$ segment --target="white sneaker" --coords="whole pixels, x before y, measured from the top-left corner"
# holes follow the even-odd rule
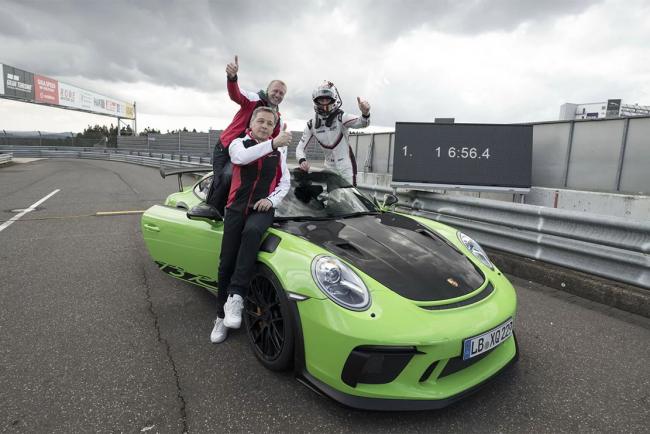
[[[210,335],[210,339],[212,343],[220,343],[224,341],[227,337],[228,332],[228,328],[224,324],[224,319],[217,317],[214,322],[214,326]]]
[[[225,327],[236,329],[240,328],[241,322],[241,313],[243,309],[243,300],[241,296],[236,294],[230,294],[224,306],[225,317],[223,321]]]

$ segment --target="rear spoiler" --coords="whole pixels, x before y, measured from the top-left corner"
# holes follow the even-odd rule
[[[177,175],[178,179],[179,191],[183,191],[182,178],[182,174],[195,173],[202,173],[211,172],[213,168],[209,167],[183,168],[166,167],[161,165],[160,170],[160,174],[163,179],[170,175]]]

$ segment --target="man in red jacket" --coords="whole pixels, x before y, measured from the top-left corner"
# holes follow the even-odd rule
[[[235,138],[243,137],[249,125],[253,111],[259,106],[267,106],[277,111],[279,105],[283,100],[287,90],[286,84],[280,80],[274,80],[270,82],[266,90],[253,93],[240,90],[238,83],[238,56],[234,57],[234,62],[228,64],[226,68],[228,93],[231,100],[237,103],[240,107],[230,124],[221,134],[220,138],[213,151],[213,183],[207,198],[206,203],[222,216],[226,202],[232,169],[228,152],[228,147]],[[275,138],[279,133],[283,123],[278,112],[278,121],[274,128],[271,137]]]
[[[250,124],[251,130],[243,137],[234,139],[228,148],[233,165],[233,173],[225,216],[218,274],[217,315],[210,338],[212,343],[220,343],[226,339],[229,328],[240,328],[243,303],[249,289],[251,278],[254,272],[257,255],[262,237],[273,221],[275,209],[287,193],[290,185],[290,176],[286,165],[287,151],[286,146],[291,142],[291,134],[284,130],[274,139],[270,137],[278,119],[274,110],[268,107],[259,107],[254,110]]]

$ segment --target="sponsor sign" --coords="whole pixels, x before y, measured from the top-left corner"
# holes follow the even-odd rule
[[[43,103],[57,106],[128,119],[135,119],[135,105],[121,101],[62,82],[53,79],[39,74],[35,74],[7,65],[0,64],[0,75],[2,79],[0,83],[0,95],[11,98],[17,98],[36,103]]]
[[[102,114],[110,115],[123,118],[134,118],[134,114],[133,105],[110,98],[63,82],[59,82],[59,104],[62,106]]]
[[[31,73],[8,65],[4,65],[3,70],[3,75],[4,95],[6,96],[23,99],[33,102],[34,100],[34,75]]]
[[[127,103],[126,105],[125,103],[125,118],[135,119],[135,108],[133,104],[131,104]]]
[[[59,96],[58,81],[45,76],[39,75],[34,75],[35,91],[35,101],[45,103],[56,105],[60,104],[59,103]]]

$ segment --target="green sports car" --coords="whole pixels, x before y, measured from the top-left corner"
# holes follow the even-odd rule
[[[297,170],[292,173],[290,191],[276,211],[275,220],[260,246],[257,270],[246,298],[243,319],[253,352],[262,364],[273,371],[293,368],[298,379],[311,388],[349,407],[378,410],[423,410],[443,407],[474,391],[518,359],[518,350],[513,329],[516,310],[516,295],[513,286],[493,264],[476,241],[453,228],[423,217],[389,210],[396,198],[389,195],[383,204],[368,198],[336,174],[323,171],[306,173]],[[142,233],[151,256],[164,272],[215,292],[223,223],[217,219],[207,219],[196,213],[213,179],[210,172],[189,188],[170,195],[164,204],[151,207],[142,215]],[[196,169],[177,169],[169,172],[180,175]]]

